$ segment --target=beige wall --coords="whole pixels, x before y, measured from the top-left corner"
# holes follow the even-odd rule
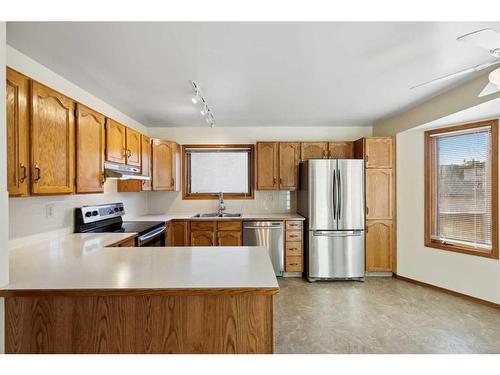
[[[153,137],[172,140],[182,144],[253,144],[257,141],[294,141],[298,140],[307,141],[330,140],[355,140],[362,137],[372,135],[372,127],[238,127],[218,127],[212,128],[208,127],[176,128],[151,128],[150,133]],[[227,212],[262,213],[268,212],[272,213],[295,212],[296,204],[296,194],[285,191],[268,192],[264,191],[257,191],[253,200],[225,200]],[[216,208],[216,200],[182,200],[181,192],[150,192],[149,197],[149,213],[186,213],[213,212]]]
[[[477,96],[489,81],[488,78],[489,71],[494,70],[493,67],[480,76],[462,85],[450,90],[408,110],[378,121],[374,123],[373,131],[374,135],[386,136],[391,136],[399,133],[447,116],[467,109],[500,97],[500,92],[480,98]]]
[[[53,231],[72,232],[74,208],[83,205],[105,203],[120,201],[124,202],[127,212],[126,218],[146,214],[148,205],[148,195],[143,193],[116,193],[116,180],[108,180],[105,184],[105,194],[65,195],[41,197],[9,198],[9,239]],[[59,91],[64,94],[98,111],[142,132],[147,130],[144,126],[101,100],[16,50],[7,45],[7,65],[28,76]],[[48,204],[53,207],[53,216],[47,217],[46,213]],[[8,226],[2,226],[2,230]],[[2,177],[6,174],[2,173]],[[2,210],[2,214],[6,211]]]
[[[429,248],[424,246],[424,130],[411,130],[397,135],[397,271],[399,275],[500,304],[500,261],[492,259]]]

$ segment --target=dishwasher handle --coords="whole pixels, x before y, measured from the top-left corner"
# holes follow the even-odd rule
[[[245,226],[244,224],[243,229],[251,229],[255,230],[262,229],[282,229],[282,226]]]

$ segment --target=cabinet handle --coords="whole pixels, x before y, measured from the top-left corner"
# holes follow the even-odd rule
[[[327,157],[327,151],[325,150],[323,150],[323,159],[326,159]]]
[[[130,158],[131,154],[132,154],[130,149],[127,149],[127,157]]]
[[[273,178],[273,184],[274,186],[277,182],[276,178]]]
[[[40,180],[41,176],[41,170],[39,166],[37,165],[39,164],[35,164],[34,168],[36,172],[36,176],[33,180],[34,183],[36,183]]]
[[[283,183],[283,179],[281,177],[279,180],[280,185],[281,184]]]
[[[370,207],[366,206],[366,215],[370,214],[369,213],[369,208]]]
[[[27,171],[26,166],[22,163],[20,163],[19,168],[22,169],[22,175],[19,180],[20,183],[24,183],[27,177]]]
[[[368,163],[369,159],[369,157],[367,153],[365,156],[365,164]]]
[[[172,179],[171,177],[171,186],[174,186],[174,182],[175,182],[173,177]]]
[[[125,157],[127,156],[127,150],[128,149],[124,148],[122,150],[122,156]]]
[[[106,177],[104,173],[102,173],[101,176],[101,187],[106,181]]]
[[[294,238],[298,237],[298,235],[289,235],[290,238]]]

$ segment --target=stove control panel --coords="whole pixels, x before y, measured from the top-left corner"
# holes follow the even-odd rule
[[[107,204],[92,206],[85,206],[81,207],[81,211],[82,217],[84,223],[89,223],[103,220],[115,217],[122,216],[125,214],[123,203],[115,203],[111,204]]]

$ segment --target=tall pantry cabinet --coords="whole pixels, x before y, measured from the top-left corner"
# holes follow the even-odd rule
[[[395,182],[394,173],[395,169],[394,154],[394,140],[389,137],[366,137],[355,142],[354,152],[356,158],[363,158],[365,162],[365,217],[366,221],[365,244],[366,272],[395,272],[396,257],[395,250]]]

